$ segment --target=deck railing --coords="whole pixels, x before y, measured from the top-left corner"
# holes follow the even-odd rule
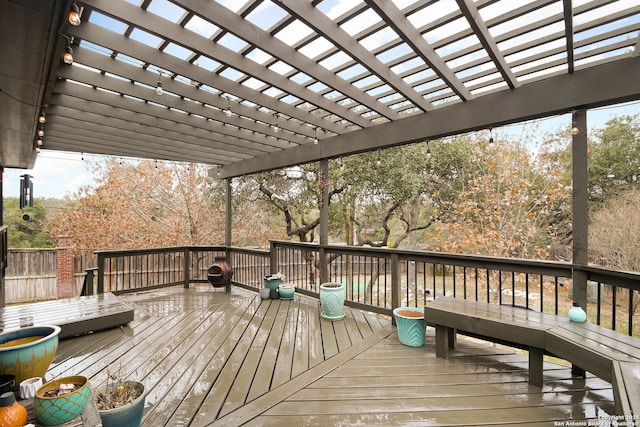
[[[270,273],[283,273],[286,282],[295,285],[299,293],[318,296],[320,281],[342,282],[346,287],[346,304],[366,310],[390,315],[393,309],[400,306],[423,307],[431,299],[445,295],[492,303],[519,306],[533,310],[565,315],[573,301],[573,276],[578,271],[587,276],[587,310],[591,322],[632,335],[640,334],[639,304],[640,273],[623,272],[590,266],[576,266],[569,263],[377,248],[297,243],[288,241],[272,241],[270,251],[244,248],[218,246],[204,247],[179,247],[129,251],[98,251],[97,292],[121,293],[177,285],[188,287],[190,282],[207,282],[207,270],[217,256],[225,256],[234,270],[233,284],[257,290],[263,286],[263,277]]]
[[[8,244],[8,226],[0,226],[0,306],[4,306],[5,300],[5,274],[7,266]]]

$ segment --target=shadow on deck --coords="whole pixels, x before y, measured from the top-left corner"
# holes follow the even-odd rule
[[[320,318],[318,300],[297,295],[293,301],[275,300],[261,301],[256,293],[236,288],[229,294],[208,286],[195,286],[187,290],[176,288],[121,296],[121,301],[135,309],[135,318],[128,326],[61,341],[56,357],[47,374],[47,379],[63,375],[85,375],[95,388],[106,380],[107,370],[120,371],[123,376],[143,381],[149,390],[143,426],[326,425],[497,425],[548,426],[560,422],[602,418],[613,412],[613,395],[609,384],[597,378],[572,379],[570,368],[552,363],[545,364],[545,386],[541,389],[527,383],[527,356],[504,348],[462,338],[450,359],[435,358],[435,341],[430,327],[425,347],[413,348],[400,345],[390,318],[347,308],[345,320],[333,323]]]

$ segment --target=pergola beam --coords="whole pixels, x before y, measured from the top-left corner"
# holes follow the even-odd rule
[[[210,21],[240,38],[310,76],[356,101],[387,118],[394,119],[398,116],[396,112],[370,95],[362,92],[341,79],[337,79],[331,71],[324,68],[267,32],[230,11],[225,7],[216,2],[210,2],[204,3],[198,0],[173,0],[187,10]],[[358,123],[362,127],[371,126],[371,123]]]
[[[286,157],[279,154],[244,160],[225,167],[221,173],[221,177],[231,177],[311,162],[323,158],[335,158],[352,154],[490,128],[569,112],[578,108],[591,108],[625,102],[640,98],[640,61],[635,57],[596,66],[523,85],[516,90],[495,92],[464,103],[452,104],[422,115],[412,116],[373,128],[355,131],[347,135],[328,138],[320,144],[309,147],[288,149]]]

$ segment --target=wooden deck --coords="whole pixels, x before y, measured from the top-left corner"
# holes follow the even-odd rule
[[[178,288],[121,296],[125,304],[135,307],[135,318],[128,326],[63,340],[46,377],[77,374],[89,377],[93,387],[105,382],[108,368],[144,382],[149,389],[143,426],[215,426],[384,425],[457,426],[490,425],[550,426],[557,422],[604,418],[613,413],[613,396],[610,384],[591,376],[586,379],[571,379],[570,368],[545,361],[544,388],[530,386],[527,381],[528,355],[483,342],[462,338],[449,359],[436,359],[433,329],[429,328],[426,345],[418,349],[401,345],[388,317],[347,309],[345,320],[333,323],[320,318],[317,300],[299,296],[292,301],[273,300],[261,301],[256,293],[236,288],[229,294],[206,285],[185,290]]]

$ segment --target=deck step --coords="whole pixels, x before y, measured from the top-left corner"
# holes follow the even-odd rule
[[[32,325],[55,325],[61,328],[59,338],[61,339],[121,326],[133,320],[134,316],[134,309],[123,302],[110,292],[105,294],[65,299],[51,300],[5,307],[0,310],[0,330],[10,330]]]

